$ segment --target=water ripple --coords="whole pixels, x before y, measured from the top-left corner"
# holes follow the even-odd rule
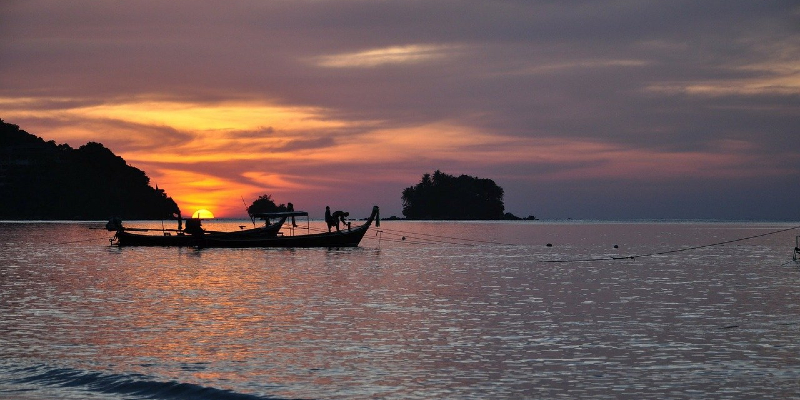
[[[785,263],[795,239],[791,236],[763,238],[756,242],[652,257],[588,263],[542,263],[544,259],[640,254],[744,236],[772,227],[755,224],[509,224],[396,222],[403,231],[421,230],[450,237],[490,234],[507,245],[456,246],[441,244],[372,243],[356,249],[182,249],[110,248],[101,241],[56,246],[46,243],[49,236],[73,241],[97,233],[80,224],[37,225],[33,230],[0,223],[0,397],[51,398],[315,398],[319,399],[542,398],[784,398],[796,396],[800,355],[800,267]]]

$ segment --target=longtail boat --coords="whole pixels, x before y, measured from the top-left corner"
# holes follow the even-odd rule
[[[380,226],[379,207],[374,206],[370,216],[362,225],[355,227],[329,232],[299,235],[279,235],[272,237],[232,237],[210,236],[205,238],[201,247],[241,248],[258,247],[326,247],[330,248],[339,247],[357,247],[372,223],[375,222],[376,226]]]
[[[260,228],[229,232],[208,231],[195,229],[192,220],[187,220],[187,229],[178,232],[159,235],[131,233],[137,229],[119,227],[112,241],[112,245],[123,246],[177,246],[205,248],[246,248],[269,247],[357,247],[372,223],[380,226],[379,206],[374,206],[371,215],[362,225],[329,232],[302,234],[297,235],[280,232],[281,228],[289,217],[309,216],[307,212],[295,211],[276,213],[266,213],[254,215],[263,218],[278,218],[277,222]]]
[[[237,231],[209,231],[202,228],[200,218],[185,219],[186,226],[184,230],[180,222],[178,229],[160,229],[132,228],[124,227],[119,219],[112,219],[106,224],[106,228],[111,231],[116,231],[115,235],[111,240],[111,245],[126,246],[177,246],[181,247],[202,245],[205,238],[212,237],[245,238],[260,238],[277,236],[282,226],[289,217],[307,215],[307,213],[299,212],[286,212],[282,213],[266,213],[256,214],[252,217],[258,217],[265,220],[265,226],[249,229],[244,229]],[[277,222],[270,224],[272,218],[277,218]]]

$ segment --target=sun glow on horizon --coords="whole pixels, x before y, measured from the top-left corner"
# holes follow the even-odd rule
[[[192,218],[211,219],[215,218],[213,213],[205,209],[201,209],[196,211],[195,212],[192,216]]]

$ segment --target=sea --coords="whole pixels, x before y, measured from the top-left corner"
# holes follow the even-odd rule
[[[103,222],[0,222],[0,399],[170,399],[757,399],[800,398],[800,263],[792,259],[800,226],[795,222],[640,221],[563,221],[428,222],[386,221],[369,231],[359,247],[342,249],[224,249],[111,247]],[[251,224],[250,220],[208,220],[207,229],[238,229]],[[321,221],[304,222],[295,234],[321,228]],[[125,225],[162,229],[162,222],[133,222]]]

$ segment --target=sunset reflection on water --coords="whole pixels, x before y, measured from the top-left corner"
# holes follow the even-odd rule
[[[90,224],[3,225],[0,285],[0,341],[7,360],[121,374],[126,377],[147,376],[156,381],[187,383],[244,393],[292,398],[509,398],[569,395],[611,399],[614,386],[633,396],[697,393],[789,394],[798,378],[786,369],[800,365],[797,355],[798,268],[786,263],[779,250],[794,243],[790,232],[751,243],[620,262],[546,263],[546,259],[595,256],[619,252],[644,253],[657,249],[744,236],[780,227],[771,225],[625,224],[435,223],[383,223],[385,238],[392,231],[436,233],[442,242],[377,241],[374,233],[356,249],[221,249],[108,247],[107,232],[89,229]],[[490,233],[499,244],[451,245],[442,238],[475,237],[478,231]]]

